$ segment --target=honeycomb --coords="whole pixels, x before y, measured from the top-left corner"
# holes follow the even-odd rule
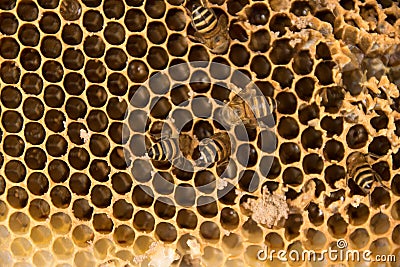
[[[400,18],[399,2],[394,0],[263,0],[208,0],[216,15],[228,17],[229,49],[223,54],[214,54],[205,46],[186,37],[194,32],[182,0],[0,0],[0,134],[0,266],[83,266],[400,266],[400,174],[400,141]],[[202,170],[149,159],[146,152],[164,131],[172,131],[170,120],[185,137],[184,155],[192,154],[191,144],[228,130],[233,145],[229,163],[213,164]],[[255,85],[264,97],[275,99],[276,105],[264,128],[226,125],[218,121],[218,104],[229,102],[234,96],[231,84],[243,89],[249,83]],[[318,254],[329,248],[337,248],[342,240],[348,241],[347,249],[372,251],[372,255],[396,255],[397,261],[387,263],[307,260],[282,262],[277,258],[262,260],[257,253],[265,248],[290,251],[314,250]],[[371,156],[371,167],[382,179],[383,188],[376,180],[370,194],[364,194],[352,179],[347,179],[346,157],[355,150]],[[282,212],[271,223],[271,212]],[[273,204],[274,196],[279,199],[280,207]],[[268,209],[260,202],[268,200]],[[259,207],[255,216],[254,206]]]

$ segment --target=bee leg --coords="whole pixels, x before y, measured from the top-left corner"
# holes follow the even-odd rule
[[[187,36],[189,39],[190,40],[194,42],[197,42],[204,43],[204,39],[200,37],[198,33],[196,32],[195,31],[194,36],[192,35],[187,35]]]

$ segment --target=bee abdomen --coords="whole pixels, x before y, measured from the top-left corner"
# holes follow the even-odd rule
[[[171,160],[178,156],[179,150],[179,143],[174,139],[165,139],[167,140],[162,140],[153,145],[148,151],[148,155],[151,159],[160,161],[167,160]]]
[[[194,9],[192,13],[193,25],[198,32],[203,33],[208,32],[214,29],[217,24],[218,21],[215,15],[208,9],[202,6],[199,6]]]

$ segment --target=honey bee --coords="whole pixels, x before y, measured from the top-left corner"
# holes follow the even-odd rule
[[[371,166],[368,162],[365,156],[361,153],[356,151],[350,154],[347,159],[346,162],[348,177],[352,178],[355,183],[365,194],[369,194],[373,185],[374,181],[378,181],[384,189],[391,190],[382,183],[382,179],[378,173],[374,170],[373,170]]]
[[[228,18],[224,15],[217,17],[213,10],[211,8],[207,7],[206,0],[188,0],[185,7],[188,13],[191,18],[191,23],[196,32],[195,31],[194,36],[189,36],[192,40],[198,41],[206,45],[213,53],[217,54],[221,54],[226,52],[229,46],[230,42],[230,38],[228,34]]]
[[[245,126],[254,128],[258,126],[257,120],[264,118],[271,114],[276,107],[276,102],[273,98],[264,96],[257,96],[251,93],[246,89],[234,96],[232,100],[227,105],[222,108],[221,119],[230,124],[236,125],[242,122]]]
[[[215,162],[218,164],[226,162],[229,158],[231,153],[231,144],[230,139],[228,133],[222,132],[214,135],[209,138],[201,140],[199,144],[200,156],[197,162],[199,166],[211,164]]]
[[[189,136],[184,134],[180,134],[179,137],[170,137],[162,139],[156,142],[153,146],[148,149],[147,154],[151,159],[158,161],[163,161],[167,160],[171,161],[178,158],[182,156],[182,155],[186,157],[192,153],[193,147],[193,139]]]

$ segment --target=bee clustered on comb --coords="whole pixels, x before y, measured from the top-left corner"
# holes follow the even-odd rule
[[[259,266],[265,263],[257,255],[265,246],[277,250],[313,249],[317,252],[335,246],[338,239],[347,239],[349,249],[370,250],[373,255],[394,255],[400,259],[400,174],[399,130],[400,126],[400,11],[398,1],[386,0],[279,0],[258,1],[236,0],[209,0],[208,6],[219,16],[227,16],[230,41],[226,53],[214,54],[205,45],[186,37],[194,32],[182,0],[0,0],[0,266],[166,266]],[[188,82],[226,80],[242,89],[237,70],[254,82],[266,98],[274,99],[277,107],[272,111],[277,131],[259,128],[231,126],[237,142],[232,151],[233,162],[213,165],[202,171],[180,170],[168,162],[151,161],[145,154],[154,141],[146,133],[156,137],[170,115],[177,123],[183,119],[181,132],[199,141],[221,132],[223,127],[214,120],[214,101],[229,102],[234,96],[223,83]],[[346,158],[354,151],[373,156],[369,163],[388,190],[375,181],[369,200],[351,179],[347,182]],[[178,65],[180,69],[153,83],[144,84],[157,72]],[[158,100],[149,113],[139,108],[128,111],[143,102],[152,103]],[[224,69],[210,70],[212,63],[222,64],[236,70],[225,74]],[[189,71],[189,62],[202,61],[204,65]],[[265,137],[276,139],[276,146],[262,141]],[[134,147],[133,155],[127,161],[126,148]],[[139,118],[133,124],[125,114]],[[356,264],[327,260],[329,264]],[[276,258],[270,265],[282,263]],[[312,191],[306,186],[313,180]],[[170,91],[172,80],[178,81]]]

